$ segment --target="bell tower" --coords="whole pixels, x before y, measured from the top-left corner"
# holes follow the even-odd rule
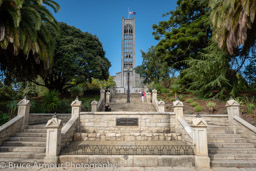
[[[135,65],[135,20],[134,16],[132,19],[125,19],[123,16],[122,21],[122,87],[124,87],[126,91],[127,90],[128,84],[128,77],[127,79],[128,71],[130,74],[130,87],[135,87],[135,69],[134,71]]]

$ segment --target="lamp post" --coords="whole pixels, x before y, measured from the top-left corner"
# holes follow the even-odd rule
[[[127,103],[130,103],[130,78],[129,65],[128,68],[128,84],[127,97]]]

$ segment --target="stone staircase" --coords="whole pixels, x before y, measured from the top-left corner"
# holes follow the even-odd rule
[[[21,133],[16,133],[16,135],[8,138],[8,139],[4,141],[0,147],[0,161],[6,162],[23,163],[34,163],[35,160],[38,163],[43,163],[43,160],[45,156],[46,144],[46,136],[47,130],[44,128],[45,124],[41,125],[31,125]]]
[[[211,160],[211,166],[214,167],[234,167],[241,168],[239,167],[251,168],[255,168],[256,166],[256,149],[254,144],[253,143],[249,143],[247,139],[242,137],[242,135],[238,133],[235,134],[233,130],[232,130],[227,126],[209,126],[207,130],[208,132],[208,142],[209,156]]]
[[[130,103],[127,103],[127,95],[125,94],[117,94],[113,97],[112,98],[110,104],[111,110],[115,112],[116,111],[121,111],[138,112],[156,112],[156,111],[153,105],[146,102],[142,102],[141,98],[141,94],[139,93],[135,94],[130,94]]]

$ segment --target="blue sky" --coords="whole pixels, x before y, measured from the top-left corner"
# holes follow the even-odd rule
[[[61,21],[78,28],[85,32],[88,32],[97,36],[102,43],[107,57],[110,61],[112,65],[110,69],[110,74],[114,76],[116,72],[121,72],[121,49],[122,17],[128,18],[128,8],[132,11],[136,12],[135,19],[135,31],[136,41],[135,45],[136,49],[136,66],[140,65],[142,61],[141,53],[140,50],[147,51],[152,45],[156,45],[157,43],[152,34],[152,25],[169,18],[165,17],[162,17],[162,14],[167,12],[176,8],[176,0],[106,0],[56,0],[61,7],[60,11],[54,15],[57,21]]]

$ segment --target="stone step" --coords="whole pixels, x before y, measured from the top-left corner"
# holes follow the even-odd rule
[[[24,152],[20,153],[22,152],[0,152],[1,159],[2,158],[14,158],[29,159],[43,159],[45,157],[45,153],[38,153]]]
[[[28,147],[24,146],[20,147],[14,146],[0,146],[0,152],[38,152],[45,153],[45,149],[47,148],[44,147]]]
[[[40,142],[46,142],[46,137],[9,137],[8,140],[13,141],[26,141],[31,142],[29,141]]]
[[[32,141],[34,142],[28,141],[4,141],[2,145],[5,146],[30,146],[34,147],[32,146],[37,147],[46,147],[46,141],[40,142],[36,142]]]
[[[227,129],[229,128],[223,127],[212,127],[214,128],[209,128],[207,129],[207,133],[212,134],[232,134],[235,132],[232,130]]]
[[[46,133],[16,133],[15,137],[37,137],[35,138],[42,137],[46,137]]]
[[[248,168],[256,168],[256,160],[215,160],[211,161],[212,168],[213,167],[230,167],[243,168],[241,167]]]
[[[247,148],[251,147],[252,149],[254,146],[254,144],[250,143],[219,143],[215,142],[217,143],[208,143],[208,147],[211,148],[221,148],[225,147],[223,148],[227,147],[225,148],[232,147]]]
[[[227,160],[251,160],[256,159],[256,154],[211,154],[208,156],[212,159],[210,160],[222,160],[220,159]]]
[[[214,137],[219,138],[241,138],[241,134],[216,134],[208,133],[207,137],[208,135],[208,138]]]
[[[26,129],[25,128],[24,133],[47,133],[47,129]]]
[[[5,168],[8,168],[8,165],[12,165],[12,163],[19,164],[30,164],[31,167],[29,168],[39,168],[39,170],[41,170],[39,166],[39,164],[43,164],[44,163],[44,159],[30,159],[16,158],[18,157],[12,158],[2,158],[1,156],[0,160],[2,164],[5,163],[7,167]],[[19,167],[20,168],[23,167],[18,165],[17,167],[17,171]],[[23,168],[22,170],[24,170]]]
[[[238,147],[236,148],[208,148],[209,154],[255,154],[256,152],[256,148],[242,148]]]
[[[214,142],[223,143],[247,143],[247,139],[243,138],[214,138],[216,137],[212,138],[213,137],[209,138],[208,137],[208,142],[211,143],[216,143]]]

